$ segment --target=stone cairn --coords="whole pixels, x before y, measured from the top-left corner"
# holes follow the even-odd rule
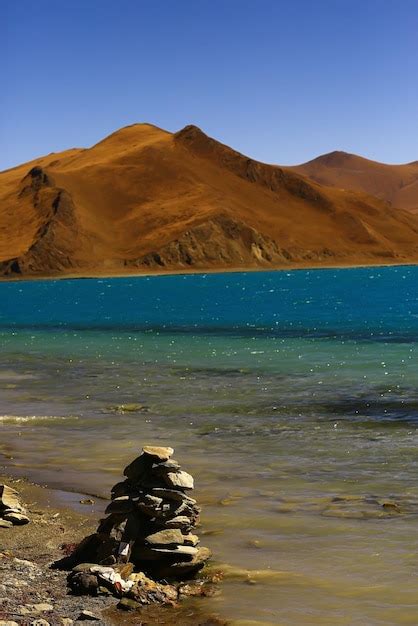
[[[14,525],[22,525],[30,522],[25,509],[21,503],[18,492],[4,484],[0,484],[0,528],[8,528]]]
[[[186,493],[194,488],[193,476],[181,470],[179,463],[171,458],[174,451],[169,447],[145,446],[139,456],[124,469],[125,480],[116,484],[111,491],[112,500],[106,510],[107,517],[101,520],[96,533],[86,538],[71,557],[77,564],[69,578],[70,587],[77,593],[96,593],[103,581],[110,578],[114,587],[116,575],[118,592],[143,604],[150,603],[150,589],[152,600],[166,602],[178,597],[178,586],[167,583],[193,578],[203,567],[211,555],[209,549],[199,546],[199,538],[193,532],[198,522],[200,510],[195,500]],[[91,562],[81,564],[83,560]]]

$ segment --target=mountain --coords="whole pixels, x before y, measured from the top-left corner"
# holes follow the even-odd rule
[[[0,274],[6,277],[112,275],[147,272],[204,269],[262,268],[414,262],[418,260],[418,218],[367,194],[326,187],[287,169],[257,162],[210,138],[193,125],[171,134],[150,124],[136,124],[121,129],[89,149],[75,149],[49,155],[0,173]]]
[[[289,170],[307,177],[312,180],[321,184],[338,188],[365,192],[387,201],[394,206],[418,213],[418,161],[400,165],[391,165],[377,162],[349,153],[337,151],[321,156],[304,164],[285,168]]]

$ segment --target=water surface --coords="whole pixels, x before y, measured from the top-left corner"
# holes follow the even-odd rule
[[[13,471],[61,488],[107,494],[124,466],[145,443],[169,444],[176,448],[176,457],[197,479],[197,496],[204,506],[202,538],[228,573],[221,597],[208,600],[208,606],[227,618],[290,625],[417,624],[418,603],[418,399],[417,395],[418,269],[413,267],[196,275],[90,280],[0,283],[0,451]]]

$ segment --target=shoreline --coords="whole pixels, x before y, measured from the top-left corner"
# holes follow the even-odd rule
[[[186,269],[188,268],[152,271],[136,272],[92,272],[77,274],[42,274],[23,276],[16,276],[10,277],[4,276],[0,276],[0,283],[43,281],[72,280],[86,280],[124,278],[132,278],[170,276],[180,276],[237,273],[287,272],[317,270],[340,270],[376,268],[403,267],[414,267],[418,265],[418,260],[405,260],[400,262],[386,263],[379,261],[375,263],[366,262],[362,263],[320,264],[313,264],[309,263],[294,265],[287,265],[271,267],[241,267],[219,268],[200,268]]]
[[[31,482],[29,478],[17,478],[5,472],[3,466],[0,470],[0,484],[6,484],[17,490],[28,511],[30,521],[27,525],[1,529],[0,568],[2,575],[0,582],[0,619],[13,624],[32,624],[35,619],[43,619],[42,624],[53,626],[60,624],[67,626],[79,622],[77,618],[84,609],[96,615],[98,625],[113,626],[122,624],[133,626],[141,622],[175,626],[180,623],[184,626],[227,626],[232,623],[211,612],[210,599],[187,599],[177,606],[152,605],[127,613],[116,608],[118,600],[113,596],[81,596],[69,594],[66,580],[68,572],[64,570],[51,569],[51,565],[66,555],[66,546],[72,546],[96,530],[99,517],[100,506],[78,504],[83,510],[77,510],[71,500],[78,499],[86,494],[70,492]],[[68,499],[69,494],[74,497]]]

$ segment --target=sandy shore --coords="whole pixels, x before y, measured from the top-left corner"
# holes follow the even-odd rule
[[[0,560],[0,621],[11,621],[23,626],[69,625],[77,622],[82,610],[91,611],[99,619],[91,623],[108,625],[119,624],[164,624],[168,626],[179,624],[186,626],[208,626],[225,625],[225,621],[210,613],[209,600],[187,600],[179,608],[163,607],[145,608],[139,612],[126,613],[116,608],[117,598],[111,597],[69,596],[66,582],[67,572],[50,568],[53,563],[64,557],[67,549],[95,530],[98,519],[105,506],[104,501],[97,501],[93,504],[79,504],[83,494],[74,494],[49,489],[26,480],[0,475],[0,484],[6,483],[18,491],[28,511],[31,523],[7,529],[0,528]],[[46,620],[39,623],[35,620]]]
[[[369,259],[356,263],[351,262],[335,264],[336,263],[325,264],[322,262],[316,264],[312,263],[289,264],[285,264],[273,267],[269,266],[261,267],[242,267],[177,269],[179,270],[170,269],[166,270],[134,272],[112,272],[108,270],[95,272],[60,274],[53,275],[41,274],[22,276],[17,275],[12,277],[8,276],[0,276],[0,282],[15,282],[39,280],[91,279],[131,278],[136,277],[174,276],[205,274],[243,273],[284,271],[291,272],[296,271],[317,270],[370,268],[399,267],[406,267],[418,265],[418,261],[405,259],[401,261],[384,263],[381,259],[377,259],[375,263]]]

